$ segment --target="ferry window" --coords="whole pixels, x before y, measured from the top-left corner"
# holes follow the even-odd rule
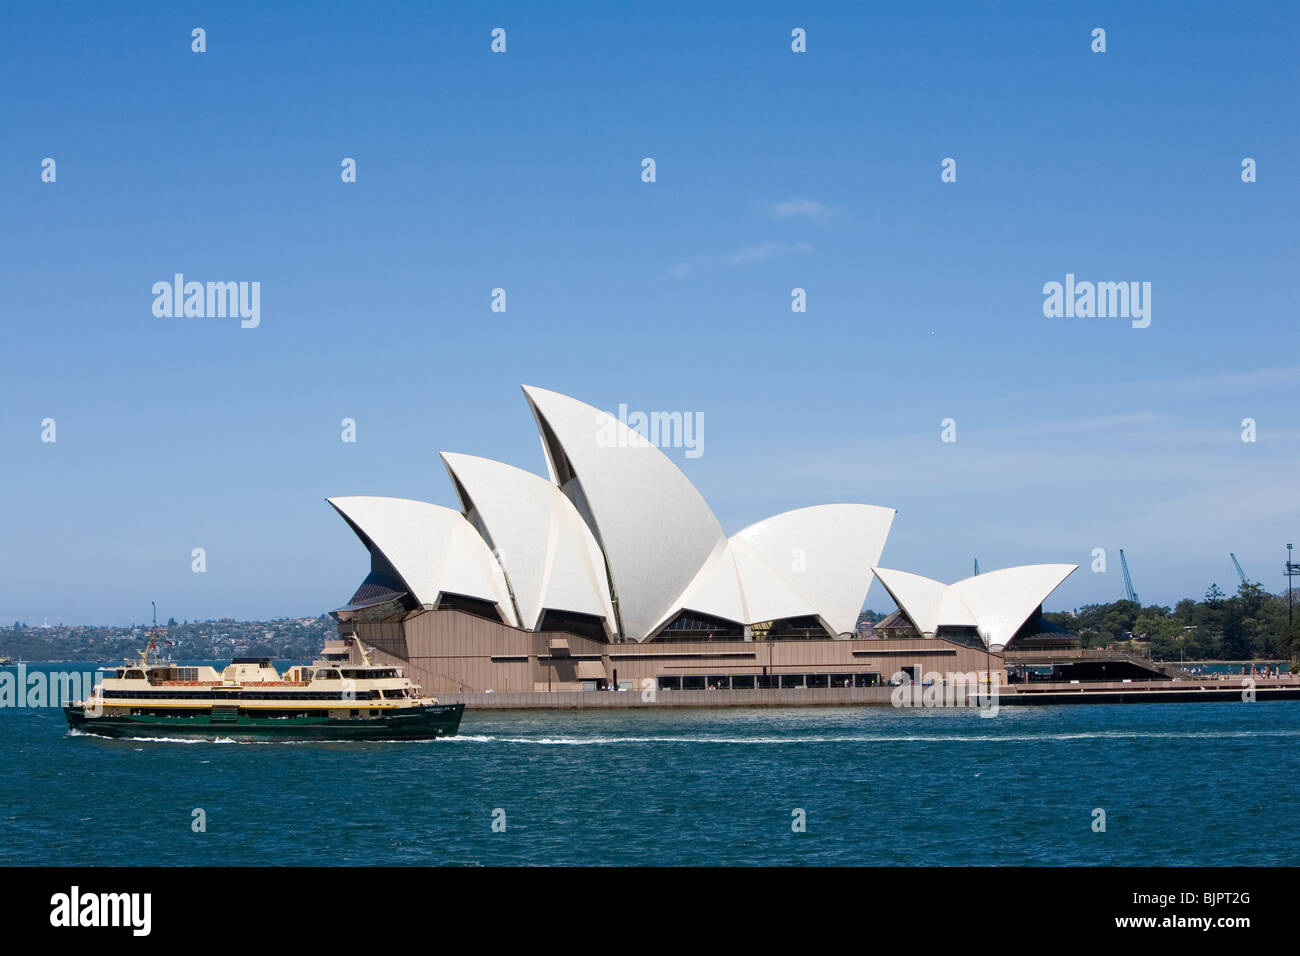
[[[128,670],[125,675],[125,679],[144,679],[144,675],[142,671],[138,670]]]
[[[333,670],[323,669],[315,673],[316,678],[322,680],[339,679],[339,672]]]

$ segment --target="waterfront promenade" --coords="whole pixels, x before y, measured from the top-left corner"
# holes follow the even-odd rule
[[[463,703],[472,710],[524,709],[691,708],[828,706],[893,706],[895,686],[870,687],[731,690],[661,690],[650,696],[637,691],[573,691],[441,693],[436,696],[443,703]],[[999,686],[998,705],[1242,701],[1251,689],[1239,674],[1231,677],[1149,681],[1043,682]],[[1284,676],[1276,678],[1254,678],[1253,690],[1256,701],[1300,699],[1300,676]],[[965,695],[952,695],[952,687],[918,688],[913,691],[946,700],[946,706],[976,707],[985,699],[969,688]],[[920,701],[914,706],[934,706]]]

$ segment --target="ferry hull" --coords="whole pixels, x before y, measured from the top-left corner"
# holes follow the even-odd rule
[[[87,716],[80,705],[68,705],[63,708],[70,729],[108,737],[144,737],[245,738],[301,740],[420,740],[457,735],[464,708],[464,703],[431,705],[399,709],[379,717],[350,719],[319,716],[280,718],[257,717],[246,713],[213,716],[210,711],[201,711],[192,716],[132,715],[122,714]]]

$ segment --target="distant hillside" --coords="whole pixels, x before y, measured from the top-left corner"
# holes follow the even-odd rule
[[[327,638],[337,636],[337,625],[327,614],[319,617],[280,619],[262,622],[225,620],[177,623],[174,619],[158,628],[159,651],[178,660],[201,660],[224,659],[236,656],[265,656],[283,659],[309,659],[316,656]],[[14,624],[0,627],[0,655],[26,661],[77,661],[114,662],[140,651],[149,643],[149,625],[114,627]]]

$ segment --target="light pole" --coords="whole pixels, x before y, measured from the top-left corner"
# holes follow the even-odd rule
[[[1292,561],[1292,543],[1286,545],[1288,553],[1284,574],[1288,579],[1288,631],[1292,627],[1293,619],[1293,594],[1292,579],[1294,575],[1300,573],[1300,564],[1297,564]]]

